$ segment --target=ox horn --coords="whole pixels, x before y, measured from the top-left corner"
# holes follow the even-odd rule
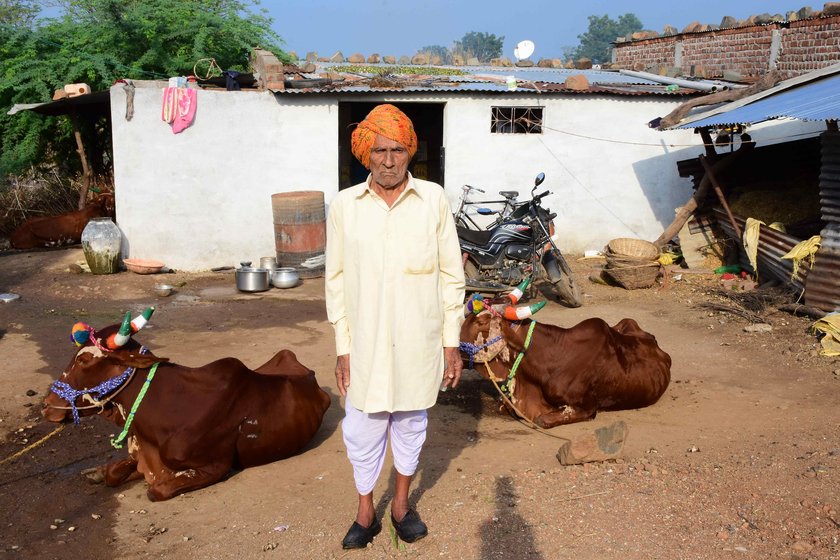
[[[131,337],[131,317],[130,312],[127,312],[117,333],[108,337],[106,344],[107,348],[112,349],[116,349],[125,345]]]
[[[135,319],[131,321],[130,326],[132,335],[142,329],[148,322],[155,310],[156,309],[152,306],[143,311],[142,314],[138,315]]]
[[[523,295],[525,291],[528,287],[531,281],[531,277],[528,277],[519,284],[514,290],[507,294],[510,300],[512,305],[516,305]]]
[[[545,306],[547,302],[545,301],[541,301],[527,306],[516,307],[512,305],[506,306],[502,314],[504,318],[513,321],[517,321],[529,318],[530,317]]]

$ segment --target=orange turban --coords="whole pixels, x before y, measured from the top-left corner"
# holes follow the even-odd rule
[[[352,133],[351,144],[352,153],[366,168],[370,169],[370,156],[377,134],[402,144],[408,151],[409,157],[413,157],[417,150],[417,137],[411,120],[398,108],[389,104],[383,104],[375,107]]]

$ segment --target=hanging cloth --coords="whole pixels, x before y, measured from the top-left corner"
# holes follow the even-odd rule
[[[821,237],[817,235],[807,240],[802,241],[794,247],[786,254],[781,257],[783,259],[788,259],[792,260],[793,266],[791,280],[799,280],[799,271],[802,261],[807,259],[809,265],[813,268],[815,261],[815,253],[820,249]]]
[[[742,239],[743,245],[751,266],[755,272],[757,277],[758,272],[757,263],[757,255],[760,227],[765,222],[752,218],[747,218],[746,221]]]
[[[166,87],[163,92],[162,112],[161,117],[163,121],[171,124],[173,133],[177,134],[190,126],[194,119],[196,111],[197,93],[196,89],[181,87]]]

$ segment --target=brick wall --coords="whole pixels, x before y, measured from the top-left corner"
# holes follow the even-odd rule
[[[777,68],[788,78],[840,62],[840,15],[783,23],[777,23],[695,33],[688,33],[616,44],[614,56],[615,64],[621,67],[641,70],[663,66],[675,66],[676,45],[681,44],[682,54],[680,67],[684,75],[691,75],[693,66],[695,75],[710,77],[721,77],[724,70],[731,70],[746,76],[761,76],[771,68],[771,48],[774,31],[781,36],[780,46],[775,62]]]

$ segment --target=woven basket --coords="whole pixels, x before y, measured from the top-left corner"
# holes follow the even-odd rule
[[[650,261],[657,259],[659,255],[659,250],[654,244],[640,239],[626,238],[617,238],[612,240],[607,244],[606,249],[607,255],[611,254],[617,256],[633,257]]]
[[[658,263],[658,260],[645,259],[636,257],[618,256],[608,253],[606,257],[607,268],[614,268],[631,267],[647,265]]]
[[[633,289],[648,288],[653,285],[657,277],[660,268],[658,263],[651,263],[641,265],[610,268],[605,268],[604,272],[617,283],[625,289]]]

